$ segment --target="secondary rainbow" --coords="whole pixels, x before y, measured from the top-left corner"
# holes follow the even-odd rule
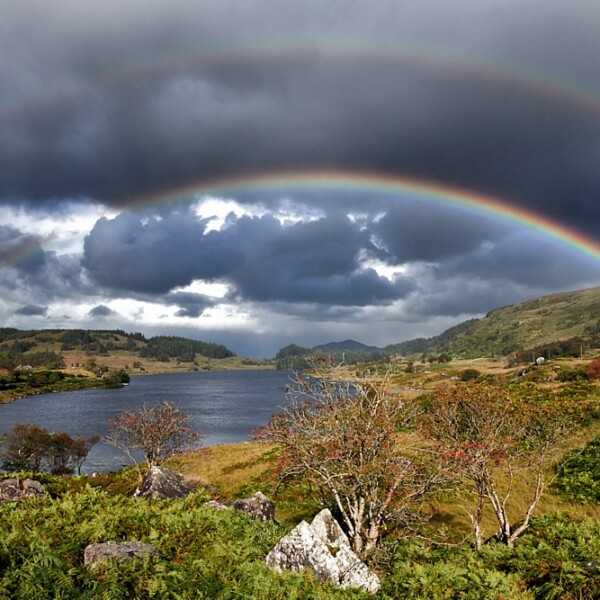
[[[234,198],[236,193],[252,191],[281,191],[282,195],[298,190],[333,190],[384,194],[402,199],[412,198],[447,206],[459,207],[472,212],[523,225],[596,260],[600,261],[600,243],[595,239],[539,213],[526,209],[494,196],[433,181],[373,172],[356,172],[329,170],[315,171],[291,170],[197,181],[137,197],[126,204],[131,209],[142,208],[171,203],[205,195],[230,195]]]
[[[49,83],[41,94],[28,96],[19,96],[0,109],[0,121],[8,121],[24,111],[43,108],[89,92],[94,93],[97,87],[119,85],[140,77],[174,73],[181,69],[209,67],[217,68],[248,63],[269,64],[292,60],[323,61],[341,60],[374,64],[407,65],[446,73],[450,72],[479,79],[488,78],[510,88],[520,88],[524,91],[557,99],[585,111],[591,111],[596,117],[600,110],[600,90],[563,77],[555,73],[532,70],[517,64],[499,62],[485,57],[460,54],[450,49],[412,45],[405,46],[392,42],[357,39],[353,40],[332,38],[315,42],[283,38],[272,40],[257,40],[218,46],[192,48],[174,53],[144,56],[141,60],[125,62],[110,69],[91,74],[84,78],[63,78]]]

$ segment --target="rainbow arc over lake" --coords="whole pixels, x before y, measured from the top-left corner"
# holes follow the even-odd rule
[[[544,215],[519,206],[497,197],[476,191],[461,188],[435,181],[382,173],[339,170],[312,170],[290,170],[238,176],[232,176],[186,183],[172,188],[139,196],[127,204],[130,209],[146,208],[209,195],[232,196],[245,192],[280,191],[283,196],[298,191],[334,191],[363,192],[367,194],[381,194],[396,198],[400,202],[409,198],[451,207],[461,208],[476,214],[500,219],[527,227],[594,259],[600,261],[600,244],[597,240]]]

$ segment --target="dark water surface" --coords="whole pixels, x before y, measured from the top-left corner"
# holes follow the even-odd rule
[[[285,390],[290,378],[290,372],[258,370],[253,371],[197,372],[164,374],[132,377],[130,385],[114,390],[99,389],[40,395],[20,399],[8,404],[0,405],[0,434],[6,432],[16,423],[35,423],[51,431],[65,431],[74,437],[106,433],[107,420],[124,410],[140,408],[144,403],[153,405],[165,400],[173,401],[188,414],[190,425],[204,434],[203,445],[211,445],[244,441],[255,427],[266,423],[271,415],[285,402]],[[128,460],[115,448],[98,443],[92,450],[83,468],[84,472],[102,471],[118,469]]]

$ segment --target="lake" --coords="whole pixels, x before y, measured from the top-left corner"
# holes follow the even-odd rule
[[[165,400],[173,401],[188,414],[191,427],[203,432],[203,445],[212,445],[246,441],[254,428],[266,423],[272,414],[279,411],[286,398],[285,393],[291,377],[291,372],[268,370],[250,371],[190,372],[140,376],[132,376],[130,384],[120,389],[97,389],[40,395],[19,399],[9,404],[0,405],[0,434],[7,432],[16,423],[35,423],[53,432],[64,431],[75,437],[107,433],[107,420],[126,409],[141,408],[144,403],[153,405]],[[86,473],[119,469],[129,461],[117,448],[98,443],[92,449],[81,471]]]

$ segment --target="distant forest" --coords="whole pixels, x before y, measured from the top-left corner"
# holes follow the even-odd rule
[[[0,368],[12,370],[21,365],[59,369],[65,367],[62,352],[76,350],[85,352],[91,356],[96,355],[105,356],[113,352],[121,351],[130,352],[142,358],[149,358],[164,362],[174,359],[184,362],[194,362],[196,355],[216,359],[222,359],[236,355],[224,345],[172,336],[158,336],[147,339],[142,333],[130,333],[120,330],[84,330],[80,329],[68,330],[49,329],[45,330],[20,330],[13,328],[0,328]]]

